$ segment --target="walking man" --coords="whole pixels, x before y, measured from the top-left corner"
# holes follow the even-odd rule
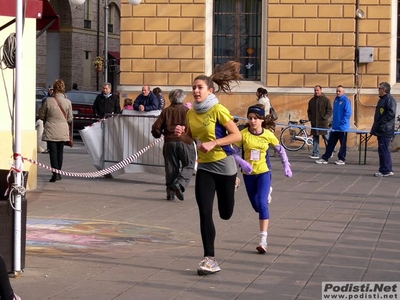
[[[379,98],[376,108],[373,123],[370,134],[377,136],[379,161],[379,171],[373,175],[376,177],[382,177],[393,176],[392,161],[391,154],[389,148],[391,139],[394,135],[395,120],[397,104],[396,101],[390,93],[391,88],[388,82],[383,82],[379,84]]]
[[[342,85],[339,85],[336,90],[337,95],[334,101],[333,110],[333,114],[332,131],[330,132],[328,142],[325,153],[321,159],[314,161],[318,164],[327,164],[329,159],[332,155],[335,147],[338,141],[340,142],[340,149],[338,153],[338,160],[334,162],[337,165],[345,165],[346,152],[347,144],[347,132],[350,128],[350,118],[352,114],[352,111],[350,99],[346,96],[345,91]]]
[[[330,100],[322,92],[322,88],[319,84],[314,87],[314,96],[310,100],[308,104],[308,108],[307,113],[312,127],[317,128],[327,128],[327,130],[315,129],[311,129],[311,133],[313,136],[313,152],[310,158],[313,159],[319,159],[320,152],[319,149],[319,138],[321,134],[326,146],[327,142],[327,137],[329,124],[329,120],[332,115],[332,108]]]
[[[189,109],[183,104],[184,99],[186,96],[183,90],[179,89],[171,91],[169,94],[170,106],[163,110],[153,125],[151,133],[156,138],[160,138],[162,133],[165,138],[163,149],[163,153],[165,164],[166,196],[167,200],[174,200],[176,194],[179,200],[184,200],[184,192],[192,177],[194,168],[196,155],[195,151],[194,144],[186,144],[178,137],[174,135],[175,127],[178,125],[187,127],[186,114]],[[182,171],[179,170],[182,165]]]

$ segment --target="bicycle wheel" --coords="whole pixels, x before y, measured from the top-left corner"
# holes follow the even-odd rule
[[[298,128],[296,127],[288,126],[282,130],[280,137],[280,142],[281,144],[286,150],[291,151],[297,151],[301,149],[305,144],[305,141],[307,137],[306,134],[303,129]]]

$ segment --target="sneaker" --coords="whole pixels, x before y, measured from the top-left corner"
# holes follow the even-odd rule
[[[267,249],[267,244],[258,244],[260,245],[256,247],[257,251],[262,254],[266,253]]]
[[[339,165],[345,165],[345,162],[342,160],[338,160],[334,162],[336,163],[334,164]]]
[[[236,178],[235,185],[235,191],[237,191],[240,186],[240,180],[237,176]]]
[[[320,160],[316,160],[315,163],[320,164],[328,164],[328,161],[327,161],[323,159],[318,159]]]
[[[184,193],[183,188],[179,183],[175,183],[173,187],[175,192],[175,194],[179,200],[183,201],[184,199]]]
[[[311,159],[319,159],[319,156],[318,155],[314,155],[314,154],[308,157]]]
[[[392,172],[386,173],[384,174],[380,172],[378,172],[373,175],[376,177],[385,177],[392,176],[395,174]]]
[[[268,204],[271,203],[272,199],[271,194],[273,190],[273,189],[271,186],[269,191],[268,198]]]
[[[21,299],[18,295],[14,294],[14,296],[13,300],[21,300]]]
[[[221,270],[217,262],[214,258],[206,257],[199,263],[199,267],[197,270],[198,275],[206,275],[215,273],[220,271]]]

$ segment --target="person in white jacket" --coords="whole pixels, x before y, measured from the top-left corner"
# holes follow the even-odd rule
[[[270,113],[271,104],[269,99],[268,96],[268,91],[265,89],[261,87],[259,89],[258,87],[256,94],[258,101],[258,103],[264,105],[265,115],[266,113],[266,115]]]

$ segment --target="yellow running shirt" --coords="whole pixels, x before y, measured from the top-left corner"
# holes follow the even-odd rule
[[[193,108],[189,110],[186,116],[191,133],[194,140],[198,139],[203,143],[211,141],[227,136],[227,132],[225,125],[233,118],[227,108],[218,103],[204,113],[196,113]],[[221,160],[234,153],[234,151],[230,145],[221,147],[217,145],[210,152],[206,153],[199,151],[198,154],[198,163],[208,163]]]
[[[253,165],[253,172],[250,174],[261,174],[269,171],[267,160],[267,152],[269,148],[269,145],[275,146],[279,144],[279,142],[274,133],[264,128],[262,133],[258,135],[252,133],[246,128],[241,131],[242,137],[242,141],[236,143],[237,147],[242,147],[244,153],[242,158]]]

